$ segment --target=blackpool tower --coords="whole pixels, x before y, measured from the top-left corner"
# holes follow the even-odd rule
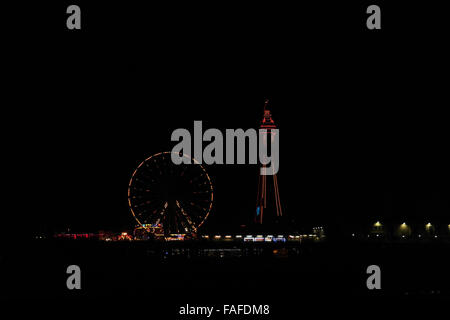
[[[255,223],[259,224],[263,224],[264,213],[269,214],[270,220],[278,220],[282,215],[282,211],[279,192],[277,174],[273,172],[267,172],[267,175],[262,175],[261,172],[272,170],[265,164],[262,164],[259,173],[258,189],[255,219]],[[267,146],[268,138],[272,142],[278,132],[277,127],[268,108],[268,100],[265,101],[263,118],[260,125],[260,139],[263,139],[263,143]],[[270,211],[266,210],[270,208]]]

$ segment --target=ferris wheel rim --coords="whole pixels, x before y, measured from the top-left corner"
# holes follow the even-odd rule
[[[140,163],[133,172],[130,179],[128,186],[128,205],[133,216],[138,223],[142,228],[146,228],[137,217],[132,207],[131,200],[131,187],[135,176],[137,172],[142,165],[153,158],[165,154],[179,154],[178,152],[168,151],[164,151],[152,155],[148,157],[142,161]],[[206,177],[210,187],[211,192],[211,196],[209,202],[209,206],[205,215],[201,222],[196,227],[194,231],[196,232],[201,227],[208,217],[211,211],[213,203],[214,195],[214,189],[209,175],[206,170],[201,163],[200,163],[193,157],[183,153],[182,156],[194,161],[195,164],[199,165]]]

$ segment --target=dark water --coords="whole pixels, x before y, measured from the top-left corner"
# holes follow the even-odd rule
[[[136,242],[58,241],[39,241],[22,244],[15,249],[5,248],[2,253],[1,268],[2,285],[0,289],[2,299],[12,299],[42,306],[66,306],[72,310],[74,304],[82,306],[90,305],[92,312],[113,312],[115,307],[139,313],[151,309],[169,317],[176,317],[179,306],[187,303],[200,305],[245,304],[269,304],[273,310],[273,319],[297,312],[324,312],[323,306],[335,306],[342,311],[364,306],[370,309],[373,305],[384,306],[399,304],[413,306],[418,302],[428,304],[450,301],[450,263],[449,254],[450,244],[445,242],[405,242],[391,243],[375,242],[305,243],[301,245],[281,244],[241,244],[227,243],[217,244],[179,243],[169,244]],[[72,264],[80,265],[82,275],[82,289],[71,291],[66,288],[66,267]],[[381,290],[368,290],[366,286],[366,268],[373,264],[381,266]]]

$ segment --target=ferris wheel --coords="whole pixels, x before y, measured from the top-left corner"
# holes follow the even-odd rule
[[[191,159],[191,164],[174,164],[171,159],[172,152],[161,152],[147,158],[136,168],[131,177],[128,188],[128,203],[132,214],[140,226],[145,228],[158,227],[162,229],[165,235],[176,234],[186,234],[195,233],[207,218],[210,213],[213,202],[213,188],[210,177],[202,165],[193,158],[186,155],[182,156]]]

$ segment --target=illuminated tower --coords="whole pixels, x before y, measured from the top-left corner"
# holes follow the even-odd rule
[[[282,211],[278,186],[277,175],[269,172],[268,175],[262,175],[260,170],[259,173],[259,177],[257,199],[255,221],[258,225],[263,223],[264,210],[269,207],[272,211],[276,211],[276,217],[282,217]],[[260,138],[266,146],[269,138],[273,141],[274,137],[277,132],[273,130],[277,128],[272,118],[270,110],[268,110],[268,100],[265,100],[264,113],[260,128]],[[261,165],[261,170],[269,170],[265,164]],[[269,211],[270,214],[275,213]]]

